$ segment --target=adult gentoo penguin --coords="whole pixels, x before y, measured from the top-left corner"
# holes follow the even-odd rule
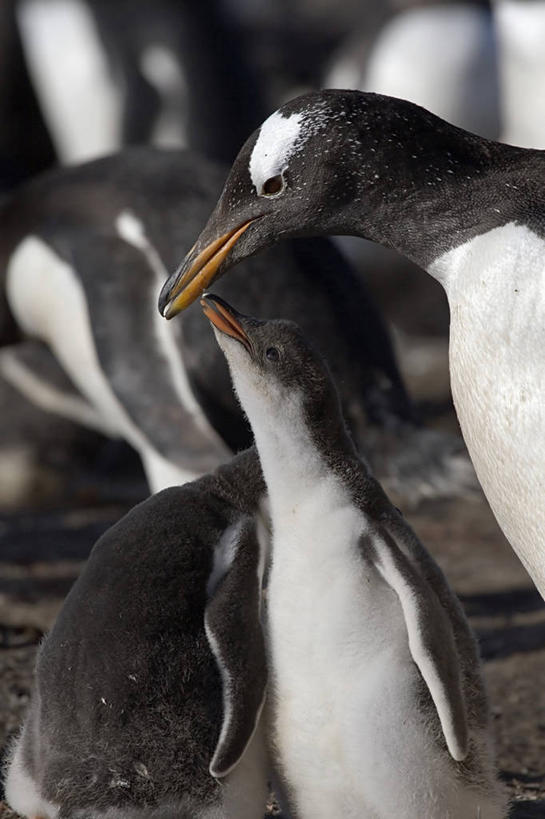
[[[266,629],[271,682],[267,720],[277,770],[290,810],[300,819],[363,819],[446,817],[450,819],[499,819],[505,815],[505,803],[494,774],[486,700],[475,642],[460,605],[439,569],[356,453],[346,431],[335,388],[325,364],[292,322],[260,321],[239,314],[217,297],[208,294],[201,301],[229,364],[235,388],[252,425],[269,495],[272,527],[271,561],[267,588]]]
[[[262,819],[268,794],[265,744],[259,722],[265,695],[267,674],[260,616],[264,544],[257,535],[256,514],[265,490],[257,452],[251,448],[195,483],[162,491],[133,509],[99,539],[38,654],[35,686],[23,730],[12,752],[6,780],[6,798],[13,810],[33,819],[104,817],[111,819]]]
[[[50,173],[21,190],[0,212],[0,268],[6,272],[6,306],[14,320],[12,336],[18,328],[48,344],[89,406],[80,418],[86,424],[91,416],[107,433],[123,437],[140,453],[152,491],[197,477],[251,443],[251,433],[232,394],[225,361],[197,311],[186,315],[183,322],[167,325],[156,312],[157,294],[169,270],[186,251],[221,191],[226,169],[193,153],[134,148],[105,159]],[[472,470],[457,438],[421,428],[397,367],[388,332],[367,291],[344,258],[326,238],[287,243],[239,267],[227,284],[244,309],[297,318],[311,297],[315,308],[305,328],[326,356],[341,387],[343,406],[358,445],[366,451],[383,480],[405,501],[412,502],[425,495],[471,490]],[[6,351],[0,351],[0,372],[29,396],[38,395],[43,376]],[[65,410],[72,417],[72,404]]]
[[[169,318],[196,298],[217,275],[236,262],[281,238],[295,235],[348,233],[359,235],[394,248],[430,272],[443,284],[450,304],[450,369],[453,397],[464,436],[479,479],[498,522],[544,597],[545,591],[545,401],[542,352],[545,341],[545,188],[542,177],[545,166],[544,154],[485,140],[455,127],[407,101],[353,91],[321,91],[298,97],[274,113],[245,143],[234,164],[221,197],[206,226],[182,266],[164,285],[159,309]]]

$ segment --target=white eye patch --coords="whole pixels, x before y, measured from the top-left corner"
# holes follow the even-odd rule
[[[263,185],[269,179],[281,174],[286,170],[290,158],[295,150],[296,143],[300,140],[304,115],[298,112],[286,117],[277,111],[270,116],[262,125],[250,158],[249,169],[252,182],[258,194],[262,192]]]

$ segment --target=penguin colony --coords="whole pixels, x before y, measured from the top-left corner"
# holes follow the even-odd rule
[[[46,5],[29,0],[20,7],[23,40],[40,92],[51,79],[43,103],[57,125],[68,127],[63,135],[51,121],[63,157],[69,159],[112,149],[117,143],[89,128],[107,70],[69,95],[65,73],[56,55],[59,35],[100,65],[100,34],[115,76],[123,75],[125,105],[117,98],[116,131],[131,143],[141,138],[158,116],[163,92],[148,71],[151,45],[158,39],[186,78],[187,140],[199,153],[131,149],[98,162],[55,170],[18,192],[0,213],[0,266],[7,278],[0,302],[0,331],[11,322],[12,340],[22,333],[47,344],[83,400],[74,406],[73,394],[60,393],[41,371],[43,352],[36,346],[34,356],[16,344],[0,352],[0,375],[34,403],[126,441],[139,453],[151,491],[196,478],[251,443],[251,434],[230,391],[228,373],[219,351],[191,312],[179,325],[167,327],[155,313],[157,287],[188,249],[219,194],[227,170],[204,158],[231,160],[249,132],[265,116],[264,93],[236,29],[216,0],[185,4],[162,0],[158,20],[149,6],[120,0],[113,6],[81,0],[56,0]],[[371,300],[367,287],[326,237],[282,245],[240,267],[229,277],[228,293],[241,309],[298,320],[326,357],[339,386],[344,411],[354,439],[390,492],[406,507],[426,497],[467,496],[478,488],[474,473],[459,437],[423,428],[400,374],[384,320]],[[317,303],[312,323],[304,324],[309,291]],[[67,101],[72,114],[58,117]],[[60,96],[57,115],[49,106]],[[214,44],[223,42],[220,58]],[[77,116],[84,98],[86,111]]]
[[[495,775],[486,702],[475,641],[461,609],[441,572],[358,456],[347,434],[337,394],[326,365],[304,337],[312,332],[284,321],[260,321],[241,315],[215,295],[202,299],[257,445],[232,459],[213,422],[209,383],[194,401],[200,377],[177,363],[173,325],[162,324],[162,349],[173,351],[161,389],[178,386],[173,404],[196,447],[193,469],[167,458],[171,437],[153,438],[159,426],[117,372],[111,354],[123,350],[103,341],[101,361],[93,361],[94,385],[78,377],[78,354],[95,355],[102,341],[90,309],[108,301],[82,265],[70,267],[66,257],[86,249],[49,233],[48,217],[32,214],[12,245],[8,291],[19,325],[47,339],[87,400],[78,410],[104,430],[124,434],[141,451],[153,489],[190,479],[220,461],[227,462],[200,480],[156,494],[122,519],[98,543],[39,654],[35,689],[25,725],[12,750],[5,791],[12,808],[33,819],[160,817],[250,819],[262,817],[271,778],[287,817],[504,818],[507,808]],[[543,394],[539,365],[544,288],[541,153],[496,144],[459,130],[411,104],[376,95],[338,91],[306,95],[283,106],[254,133],[241,150],[210,220],[180,269],[166,283],[159,302],[163,317],[175,316],[233,264],[287,236],[351,233],[394,247],[425,268],[445,286],[451,309],[451,376],[457,412],[478,475],[502,528],[544,595]],[[150,243],[151,218],[141,219],[121,201],[114,220],[115,240],[136,251],[121,268],[127,273],[138,254],[146,261],[134,285],[150,294],[179,248],[168,234]],[[43,326],[44,314],[28,298],[46,265],[68,301],[62,326]],[[408,402],[385,339],[384,369],[394,376],[395,399]],[[267,493],[273,536],[261,524]],[[305,324],[304,285],[295,316]],[[82,171],[93,189],[96,165]],[[170,244],[166,266],[155,247]],[[417,435],[409,410],[398,415]],[[53,196],[64,182],[62,173],[50,183]],[[153,348],[152,336],[143,332],[142,350]],[[71,361],[68,353],[75,337],[81,345]],[[291,270],[280,289],[295,286]],[[209,348],[200,340],[197,359]]]

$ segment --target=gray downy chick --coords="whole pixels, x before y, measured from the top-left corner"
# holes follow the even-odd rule
[[[69,594],[55,624],[38,653],[35,686],[25,724],[12,750],[6,781],[6,799],[14,810],[33,819],[258,819],[263,818],[268,790],[268,772],[260,721],[267,679],[263,636],[260,623],[261,589],[264,555],[256,516],[265,488],[256,451],[252,448],[195,482],[161,491],[133,509],[98,540],[82,573]]]
[[[292,815],[304,819],[376,819],[438,817],[453,819],[499,819],[505,815],[505,802],[495,775],[486,698],[475,640],[458,601],[442,573],[356,453],[347,434],[336,390],[326,366],[293,322],[261,321],[240,315],[219,298],[208,294],[201,301],[229,364],[236,391],[253,429],[269,494],[273,532],[266,619],[271,687],[268,710],[271,743],[284,801]]]

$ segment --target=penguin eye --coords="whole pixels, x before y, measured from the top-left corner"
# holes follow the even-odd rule
[[[274,347],[270,347],[266,349],[265,355],[267,359],[271,361],[275,361],[275,362],[279,360],[280,356],[278,349]]]
[[[273,196],[279,193],[283,190],[285,186],[285,182],[283,176],[280,174],[266,180],[263,184],[261,190],[261,195],[268,196]]]

